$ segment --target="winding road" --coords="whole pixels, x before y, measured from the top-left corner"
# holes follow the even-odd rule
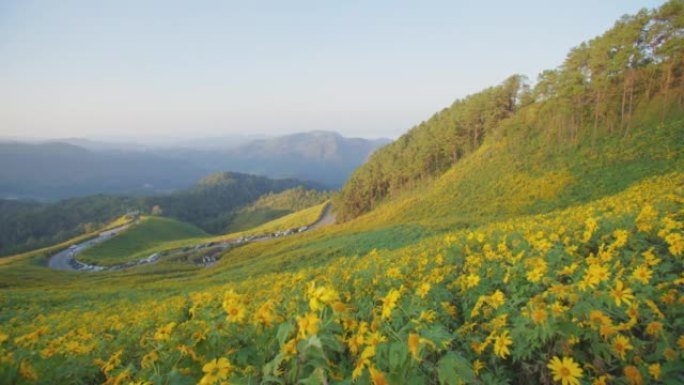
[[[48,259],[48,268],[59,270],[84,271],[93,272],[107,270],[118,270],[144,264],[156,263],[160,257],[160,253],[156,253],[140,260],[123,264],[111,266],[102,266],[86,264],[81,262],[76,259],[76,255],[88,248],[112,238],[130,226],[131,225],[125,225],[102,232],[97,237],[75,245],[71,246],[67,249],[53,255]],[[278,235],[272,234],[251,237],[247,239],[242,238],[238,240],[230,240],[217,243],[212,242],[188,246],[197,249],[216,246],[224,248],[232,244],[241,244],[253,242],[258,242],[291,235],[303,232],[313,230],[336,223],[336,218],[335,214],[331,212],[331,205],[329,202],[323,209],[320,215],[316,221],[310,225],[304,227],[304,230],[298,231],[295,229],[291,229]]]
[[[72,246],[67,249],[55,254],[51,256],[48,262],[48,267],[52,269],[63,270],[81,270],[76,267],[79,263],[75,261],[75,256],[86,249],[100,243],[110,239],[122,231],[129,227],[129,224],[101,232],[97,237]]]

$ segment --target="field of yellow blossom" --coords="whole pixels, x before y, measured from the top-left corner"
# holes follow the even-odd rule
[[[52,286],[36,284],[4,291],[0,302],[0,384],[361,384],[629,384],[681,384],[684,374],[684,173],[677,172],[645,180],[614,196],[541,215],[526,216],[438,235],[395,250],[375,250],[360,256],[341,257],[319,264],[293,263],[288,272],[253,274],[228,281],[206,276],[173,281],[158,269],[143,274],[130,272],[88,278],[93,285]]]

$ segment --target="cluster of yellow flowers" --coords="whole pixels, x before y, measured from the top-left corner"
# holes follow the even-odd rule
[[[493,383],[513,379],[512,383],[556,382],[563,385],[625,383],[634,385],[680,380],[684,351],[683,238],[684,174],[672,174],[647,181],[613,197],[556,212],[487,225],[473,230],[460,230],[394,251],[376,250],[363,256],[343,257],[319,266],[300,266],[288,272],[262,274],[178,295],[175,285],[167,296],[87,301],[70,309],[46,310],[3,300],[12,317],[0,326],[0,383],[65,382],[74,377],[90,383],[197,383],[203,385],[238,383],[328,383],[387,384],[424,383],[428,384]]]

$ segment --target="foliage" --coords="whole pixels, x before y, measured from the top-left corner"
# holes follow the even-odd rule
[[[315,268],[302,263],[291,271],[252,275],[226,283],[220,280],[186,294],[159,283],[157,290],[95,288],[93,293],[40,296],[22,290],[3,297],[1,374],[4,382],[91,382],[210,383],[221,380],[233,383],[348,383],[352,377],[357,384],[400,383],[546,383],[567,364],[581,381],[601,380],[602,376],[627,383],[638,375],[644,381],[676,382],[681,375],[684,350],[681,321],[684,311],[682,258],[684,254],[684,173],[675,173],[642,182],[620,194],[588,204],[544,214],[489,224],[472,230],[459,230],[390,252],[374,250],[360,257],[338,258]],[[48,301],[62,301],[58,311],[46,307]]]
[[[342,190],[337,203],[342,218],[351,219],[371,210],[390,197],[395,197],[429,182],[466,158],[490,138],[496,139],[517,134],[517,141],[508,143],[515,149],[525,150],[536,141],[539,148],[553,148],[558,151],[573,150],[581,142],[595,143],[604,138],[622,138],[631,136],[640,117],[650,113],[649,121],[664,122],[670,114],[680,112],[684,107],[684,5],[681,0],[674,0],[653,11],[644,10],[633,16],[624,16],[606,33],[573,49],[559,69],[544,71],[531,89],[520,76],[513,76],[500,85],[457,101],[428,120],[415,127],[394,143],[376,152],[369,161],[355,172]]]
[[[290,205],[292,211],[315,199],[319,193],[314,190],[305,190],[303,186],[311,187],[309,183],[293,180],[274,180],[263,177],[233,173],[219,173],[210,176],[188,189],[164,195],[141,197],[129,197],[102,195],[69,199],[52,203],[46,203],[0,200],[0,255],[8,255],[62,242],[79,235],[99,229],[112,220],[131,211],[141,211],[155,215],[160,214],[192,223],[208,232],[225,233],[234,221],[241,222],[242,226],[257,225],[289,213],[281,208]],[[257,213],[240,216],[240,210],[249,210],[249,206],[265,194],[271,198],[264,198],[259,207],[265,208],[270,204],[277,208],[273,210],[263,210],[261,219]],[[302,185],[302,190],[295,190],[282,196],[272,194]]]
[[[285,179],[275,180],[264,177],[227,172],[210,175],[188,189],[164,196],[144,197],[142,205],[146,211],[157,205],[163,210],[164,215],[194,224],[208,232],[217,234],[225,232],[232,222],[236,211],[245,206],[249,205],[265,194],[280,192],[300,186],[313,187],[313,185],[293,179]]]
[[[131,207],[135,207],[133,199],[102,195],[97,195],[84,198],[75,198],[62,201],[56,204],[50,204],[4,200],[0,200],[0,255],[8,255],[62,242],[78,235],[91,232],[104,226],[113,219],[126,213]]]
[[[262,196],[252,204],[236,211],[226,232],[232,232],[250,229],[289,214],[315,206],[330,198],[331,193],[309,189],[300,186],[295,188],[286,190],[278,193],[268,193]],[[279,230],[307,225],[314,222],[316,218],[314,217],[298,222],[298,226],[282,227],[276,228]]]

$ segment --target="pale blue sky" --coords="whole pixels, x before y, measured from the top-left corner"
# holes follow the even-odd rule
[[[657,6],[663,1],[603,0],[545,1],[352,1],[143,1],[0,0],[0,136],[51,137],[182,137],[253,133],[275,134],[322,129],[354,136],[397,136],[460,97],[495,84],[516,72],[535,78],[541,70],[558,66],[570,48],[607,30],[623,14]]]

